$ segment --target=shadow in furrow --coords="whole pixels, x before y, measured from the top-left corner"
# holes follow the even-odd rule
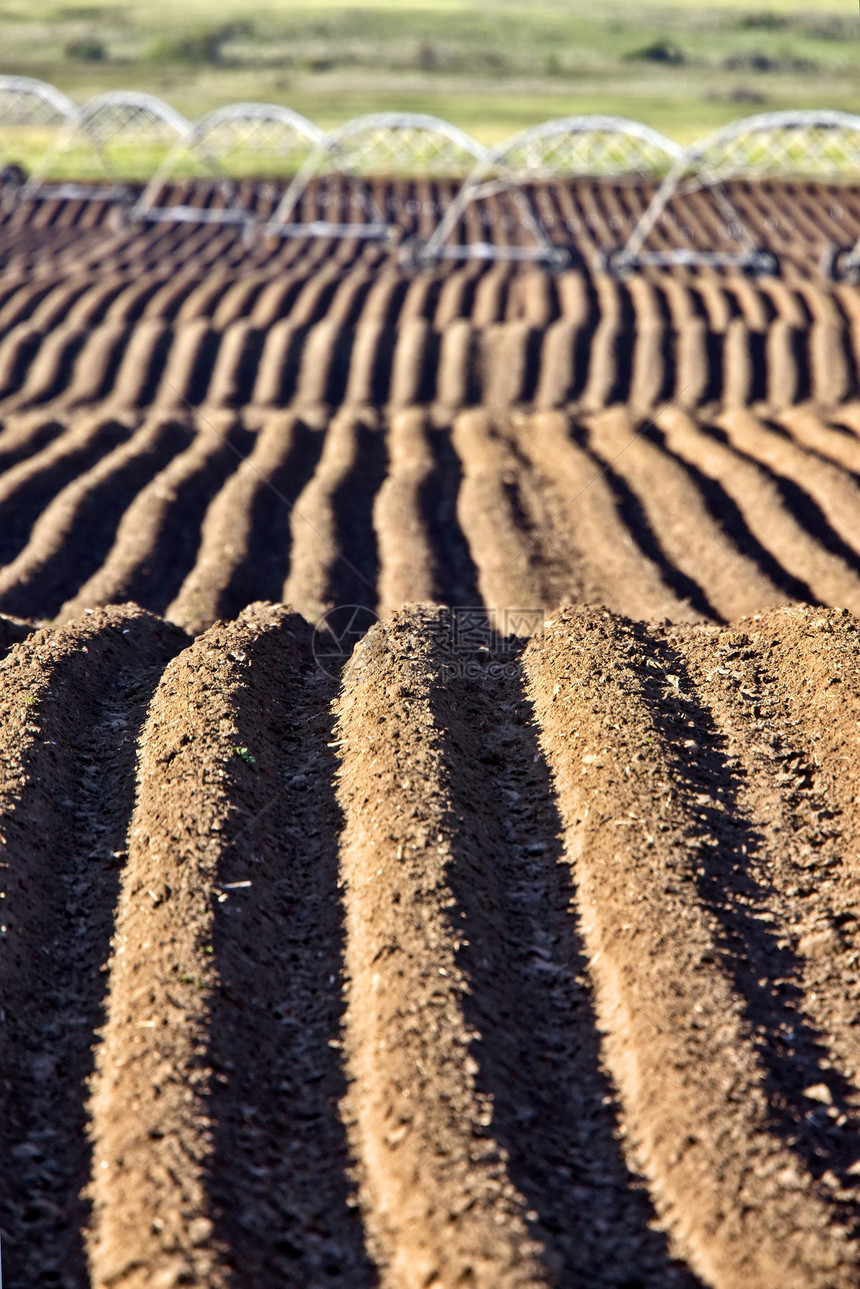
[[[285,459],[254,491],[251,506],[250,540],[243,559],[237,564],[228,583],[218,594],[217,615],[227,619],[233,618],[247,605],[257,600],[280,602],[290,566],[290,513],[318,465],[323,437],[299,420],[294,427],[292,445]]]
[[[665,404],[670,404],[674,401],[678,375],[678,334],[669,318],[665,323],[661,355],[662,369],[659,387],[654,397],[654,403],[657,407]]]
[[[46,447],[63,433],[66,427],[61,423],[53,419],[47,419],[44,423],[31,431],[24,437],[17,436],[14,442],[3,443],[4,438],[12,438],[8,430],[4,436],[0,422],[0,474],[4,473],[22,461],[32,457]]]
[[[518,401],[530,402],[534,400],[541,373],[541,356],[544,333],[543,329],[531,325],[526,335],[524,345],[523,382]]]
[[[722,616],[711,603],[704,588],[678,568],[667,556],[649,522],[639,498],[622,477],[598,456],[589,451],[599,473],[613,491],[620,516],[630,532],[631,536],[645,556],[658,568],[664,581],[681,600],[686,599],[698,613],[713,620],[720,621]]]
[[[117,421],[107,420],[92,433],[85,437],[73,431],[65,431],[68,437],[80,445],[71,447],[67,453],[59,456],[62,432],[54,435],[54,443],[46,449],[47,461],[41,470],[35,460],[33,474],[28,467],[21,466],[21,483],[0,500],[0,566],[11,562],[25,547],[34,524],[47,505],[68,485],[96,465],[98,461],[130,437],[129,427]],[[50,460],[53,447],[58,453],[56,459]]]
[[[28,373],[37,356],[44,339],[43,333],[37,331],[26,334],[19,339],[13,336],[10,345],[16,346],[10,358],[5,364],[5,379],[0,390],[0,399],[16,394],[23,387]]]
[[[182,395],[184,401],[194,406],[202,404],[205,400],[215,368],[223,336],[208,328],[191,362],[191,369],[183,378],[184,389]]]
[[[763,574],[788,596],[801,602],[816,603],[816,598],[808,584],[787,571],[770,551],[758,541],[749,528],[740,508],[718,481],[701,471],[685,458],[681,463],[702,496],[704,503],[712,517],[743,554],[757,563]],[[671,455],[664,433],[650,422],[644,431],[663,451]]]
[[[843,476],[860,486],[860,474],[842,461],[835,462],[833,457],[828,455],[807,443],[800,443],[786,427],[778,422],[767,417],[759,416],[760,424],[772,434],[785,443],[797,449],[816,462],[820,462],[831,468],[836,467]],[[828,421],[826,425],[827,430],[834,430],[848,433],[844,427],[835,426],[832,422]],[[856,435],[850,435],[856,442]]]
[[[567,396],[570,402],[575,402],[582,397],[588,383],[591,355],[595,333],[599,322],[595,304],[588,317],[575,332],[571,384]]]
[[[335,604],[353,604],[375,609],[379,574],[379,555],[373,520],[373,509],[376,496],[385,480],[388,466],[384,435],[378,430],[359,421],[356,427],[358,449],[355,467],[332,493],[330,503],[335,522],[334,547],[346,558],[336,560],[332,566],[327,597]]]
[[[353,352],[356,341],[356,332],[354,328],[338,327],[330,339],[329,364],[323,397],[325,402],[334,408],[340,407],[344,401],[348,385]]]
[[[162,615],[178,594],[185,579],[194,566],[199,550],[202,524],[209,505],[225,482],[252,450],[254,437],[238,424],[224,435],[225,445],[203,468],[177,486],[154,546],[143,565],[138,568],[123,588],[123,597]]]
[[[685,798],[690,840],[697,843],[698,895],[717,923],[721,964],[739,995],[763,1069],[772,1130],[794,1151],[816,1179],[831,1169],[845,1186],[856,1187],[858,1181],[849,1171],[856,1160],[860,1119],[852,1103],[852,1086],[833,1066],[827,1040],[803,1014],[804,992],[801,961],[782,937],[784,928],[772,926],[761,918],[772,889],[763,873],[763,836],[741,806],[739,778],[728,762],[727,745],[707,705],[698,698],[682,652],[667,642],[652,639],[643,625],[633,628],[647,653],[659,663],[659,673],[644,667],[639,679],[663,745],[677,791]],[[827,1107],[808,1101],[803,1089],[824,1082],[843,1126],[827,1115]],[[668,698],[663,689],[666,673],[679,677],[679,697]],[[700,750],[679,752],[693,729]],[[860,1195],[850,1214],[860,1224]]]
[[[724,342],[725,338],[723,334],[708,331],[705,337],[705,343],[707,370],[706,384],[701,393],[700,402],[705,403],[713,401],[719,401],[722,397],[724,385]]]
[[[803,403],[812,397],[812,362],[808,347],[809,332],[792,328],[789,334],[789,353],[796,382],[794,396],[795,403]]]
[[[74,647],[51,672],[48,690],[30,710],[41,731],[24,755],[22,767],[29,781],[17,813],[0,819],[0,840],[7,843],[0,877],[5,894],[0,961],[2,985],[0,1089],[3,1170],[0,1179],[0,1225],[3,1235],[3,1268],[11,1285],[91,1289],[84,1242],[91,1207],[84,1191],[90,1179],[92,1147],[88,1141],[87,1088],[104,1013],[107,961],[120,885],[119,870],[134,802],[137,738],[164,665],[188,640],[178,629],[146,617],[112,609],[94,620],[97,628],[86,637],[88,652]],[[39,643],[31,639],[15,677],[25,675],[29,658],[39,662]]]
[[[588,963],[573,906],[577,894],[560,840],[562,829],[547,766],[540,751],[519,662],[523,641],[503,647],[487,626],[488,649],[460,652],[452,619],[452,647],[429,697],[438,728],[445,730],[445,757],[449,767],[450,809],[457,825],[448,881],[457,904],[451,913],[452,933],[462,945],[458,957],[469,986],[463,996],[465,1019],[478,1035],[471,1048],[477,1065],[476,1086],[493,1106],[489,1131],[507,1155],[507,1174],[525,1201],[533,1234],[541,1241],[551,1284],[587,1284],[595,1289],[690,1289],[700,1283],[687,1268],[671,1259],[664,1236],[652,1228],[655,1214],[643,1185],[630,1171],[620,1149],[614,1090],[602,1067],[599,1034],[588,975]]]
[[[835,530],[816,501],[795,481],[763,462],[750,452],[746,452],[738,448],[724,431],[714,426],[704,426],[704,431],[726,445],[741,458],[752,463],[772,481],[783,498],[787,512],[809,533],[812,538],[831,554],[841,559],[854,570],[860,572],[860,553],[848,544]]]
[[[56,545],[52,536],[44,539],[55,546],[37,567],[8,588],[2,595],[3,611],[13,615],[54,617],[65,601],[71,598],[102,565],[115,539],[118,526],[128,506],[141,489],[187,445],[187,435],[175,434],[173,442],[166,432],[144,452],[120,466],[107,478],[100,480],[78,501],[72,521]]]
[[[441,583],[437,588],[441,601],[454,606],[477,606],[482,604],[476,567],[466,538],[457,516],[457,501],[462,482],[462,465],[451,441],[450,428],[430,430],[429,440],[436,468],[421,486],[419,499],[432,547],[436,555],[435,564]]]
[[[207,1190],[213,1204],[214,1240],[224,1242],[235,1289],[297,1289],[372,1288],[378,1279],[365,1251],[362,1223],[356,1204],[345,1131],[337,1110],[347,1087],[339,1056],[343,1007],[341,984],[345,933],[338,887],[340,812],[334,793],[336,773],[330,706],[337,686],[316,667],[306,646],[310,630],[303,624],[299,642],[285,633],[269,633],[245,647],[252,666],[235,702],[236,738],[255,762],[234,761],[230,787],[233,837],[220,858],[213,944],[219,984],[211,1000],[209,1058],[214,1073],[210,1096],[214,1151]]]
[[[748,347],[751,376],[748,400],[751,403],[767,399],[767,380],[768,368],[766,346],[766,333],[750,329],[748,333]]]

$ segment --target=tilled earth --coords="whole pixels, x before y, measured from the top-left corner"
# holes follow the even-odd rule
[[[498,609],[598,602],[634,618],[723,621],[795,600],[860,610],[860,299],[855,285],[825,282],[816,265],[829,244],[851,244],[860,233],[858,193],[805,185],[736,185],[732,195],[757,239],[779,256],[780,275],[752,280],[735,270],[648,270],[617,281],[593,269],[594,253],[622,243],[650,192],[642,186],[586,182],[545,186],[533,195],[552,233],[571,246],[571,266],[557,274],[529,265],[447,262],[416,273],[393,250],[357,239],[308,238],[246,247],[236,229],[180,224],[115,230],[109,206],[56,199],[0,213],[0,613],[65,621],[86,608],[131,600],[195,633],[258,599],[289,603],[312,621],[331,606],[351,602],[380,613],[415,601]],[[450,192],[405,180],[382,187],[378,204],[427,234]],[[658,229],[660,245],[711,244],[708,197],[687,197]],[[490,202],[468,212],[461,238],[527,243],[530,235]],[[177,194],[191,204],[220,199],[204,188]]]
[[[596,183],[548,186],[534,195],[548,221],[565,224],[579,256],[563,274],[482,263],[415,274],[381,247],[313,239],[248,248],[227,228],[116,229],[105,207],[60,201],[4,213],[0,225],[0,1173],[0,1232],[6,1284],[74,1289],[329,1289],[579,1289],[855,1289],[860,1280],[860,782],[860,310],[855,286],[826,284],[815,266],[826,243],[860,234],[857,193],[802,185],[737,185],[732,196],[781,262],[777,279],[686,269],[612,280],[590,266],[644,205],[648,189]],[[659,235],[669,245],[708,231],[706,199],[696,193]],[[518,239],[493,203],[468,215],[462,237]],[[440,190],[401,182],[379,196],[414,206],[418,232]]]
[[[257,605],[195,638],[134,606],[97,610],[55,629],[0,625],[9,646],[0,665],[0,827],[5,845],[0,962],[4,1039],[0,1053],[4,1153],[0,1213],[9,1283],[70,1285],[335,1285],[856,1286],[860,1259],[860,1106],[857,740],[860,699],[859,622],[845,610],[777,608],[731,626],[646,626],[589,606],[553,613],[529,640],[465,642],[454,614],[432,607],[400,610],[366,634],[339,676],[315,660],[312,627],[285,607]]]

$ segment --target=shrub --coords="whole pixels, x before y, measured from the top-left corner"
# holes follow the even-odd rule
[[[670,40],[657,40],[651,44],[638,50],[632,51],[625,56],[627,61],[646,61],[676,66],[685,63],[685,58],[681,49]]]
[[[416,52],[415,61],[415,66],[417,70],[424,71],[432,71],[437,69],[439,65],[439,55],[435,45],[431,42],[425,40],[420,43]]]
[[[742,28],[757,30],[775,30],[784,28],[789,25],[789,19],[785,15],[768,12],[757,12],[743,15],[739,24]]]
[[[63,46],[63,55],[70,60],[89,62],[103,62],[107,56],[106,48],[100,40],[94,37],[82,37],[70,40]]]
[[[239,36],[246,36],[253,33],[253,25],[245,20],[179,34],[161,36],[151,43],[146,50],[146,60],[155,63],[182,63],[190,65],[214,65],[222,62],[222,45]]]

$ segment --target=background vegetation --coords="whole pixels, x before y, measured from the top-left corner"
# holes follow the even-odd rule
[[[0,72],[29,74],[53,82],[78,101],[109,88],[142,88],[163,97],[192,119],[217,105],[247,99],[286,103],[327,127],[369,110],[423,110],[449,118],[486,142],[497,142],[522,127],[555,116],[585,112],[606,112],[639,118],[684,143],[738,116],[785,107],[831,107],[860,112],[860,20],[855,3],[812,5],[789,0],[603,0],[574,4],[567,0],[293,0],[264,0],[252,10],[240,0],[120,0],[99,5],[61,0],[0,0]]]

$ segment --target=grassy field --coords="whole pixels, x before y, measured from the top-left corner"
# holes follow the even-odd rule
[[[368,110],[421,110],[446,117],[486,142],[497,142],[521,128],[555,116],[602,111],[639,119],[685,143],[739,116],[787,107],[832,107],[860,113],[860,18],[854,5],[829,3],[815,10],[798,0],[714,0],[706,7],[692,1],[608,0],[586,6],[542,0],[524,6],[519,0],[294,0],[264,3],[250,14],[237,0],[125,1],[98,5],[56,0],[0,0],[0,72],[25,74],[51,81],[78,101],[109,88],[136,88],[156,93],[193,119],[217,105],[248,99],[285,103],[327,128]],[[18,152],[32,146],[18,140]]]

